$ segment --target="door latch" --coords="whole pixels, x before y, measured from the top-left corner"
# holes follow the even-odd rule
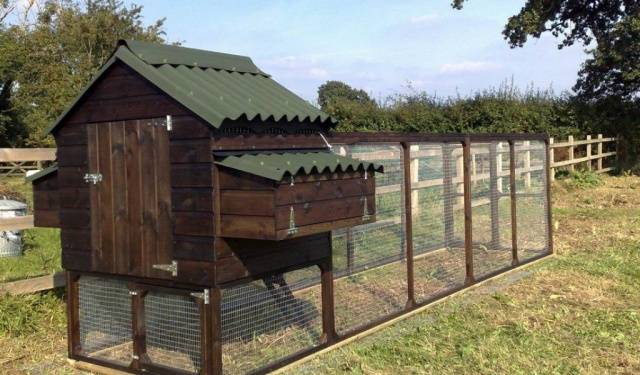
[[[86,173],[84,176],[84,180],[86,183],[90,183],[95,185],[102,181],[103,177],[102,174],[98,173]]]
[[[151,268],[163,271],[170,272],[173,277],[176,277],[178,274],[178,266],[177,261],[173,260],[170,264],[153,264]]]
[[[294,208],[291,206],[290,205],[290,210],[289,227],[287,231],[288,236],[289,235],[293,235],[297,233],[298,232],[298,228],[296,227],[295,218]]]

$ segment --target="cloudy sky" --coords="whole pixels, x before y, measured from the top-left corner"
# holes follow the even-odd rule
[[[550,37],[531,41],[525,48],[510,49],[500,34],[507,18],[519,10],[525,0],[470,0],[463,11],[452,10],[450,0],[356,1],[347,0],[337,1],[272,1],[136,0],[135,3],[143,5],[145,18],[148,22],[167,16],[166,25],[168,41],[181,41],[185,46],[251,56],[254,62],[278,81],[308,100],[315,101],[318,86],[328,80],[341,80],[378,98],[407,90],[408,83],[416,89],[440,96],[467,94],[513,79],[520,88],[529,85],[544,88],[552,87],[557,92],[570,89],[575,81],[577,71],[584,58],[583,49],[578,46],[559,51],[556,47],[557,41]]]

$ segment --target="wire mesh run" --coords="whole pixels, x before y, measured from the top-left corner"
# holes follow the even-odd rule
[[[461,192],[463,179],[462,162],[462,148],[461,144],[436,143],[424,143],[411,146],[410,151],[411,160],[412,204],[414,260],[414,278],[415,298],[418,303],[428,300],[447,291],[463,285],[465,277],[464,238],[464,209]]]
[[[479,278],[511,266],[513,259],[511,245],[512,241],[511,230],[511,202],[507,184],[503,177],[509,177],[510,171],[509,145],[505,142],[490,142],[488,143],[475,143],[471,145],[470,175],[471,183],[472,222],[472,237],[474,276]]]
[[[549,232],[547,219],[548,205],[546,190],[547,180],[545,167],[547,155],[545,143],[540,141],[524,141],[515,143],[516,163],[516,192],[518,247],[518,255],[520,260],[527,260],[549,252],[548,244]]]
[[[384,166],[384,174],[376,174],[376,222],[333,233],[333,259],[335,280],[334,288],[336,329],[340,335],[404,309],[407,298],[406,264],[402,261],[406,256],[405,230],[404,175],[403,153],[400,144],[357,144],[349,146],[337,146],[338,152],[361,160],[372,161]]]
[[[127,365],[131,362],[133,353],[131,325],[131,301],[126,282],[120,280],[83,276],[78,281],[79,293],[78,297],[79,309],[79,334],[82,353],[90,358],[98,359],[122,365]]]
[[[201,342],[200,309],[194,299],[190,296],[178,294],[171,294],[154,291],[149,291],[144,299],[144,314],[145,318],[147,355],[150,361],[154,364],[189,372],[196,373],[201,370]]]
[[[309,267],[303,269],[276,275],[260,280],[236,286],[223,290],[222,309],[223,373],[228,374],[245,373],[265,366],[288,355],[319,345],[322,332],[320,272],[318,267]]]

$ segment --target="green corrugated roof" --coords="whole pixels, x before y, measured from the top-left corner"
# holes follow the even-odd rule
[[[329,116],[276,82],[254,65],[248,57],[138,41],[120,41],[116,50],[87,87],[58,119],[49,127],[49,132],[57,127],[103,73],[115,62],[120,61],[126,64],[167,94],[213,126],[218,129],[224,120],[235,120],[245,117],[249,120],[298,121],[320,122],[329,125],[336,123]]]
[[[342,171],[365,170],[383,172],[382,166],[373,163],[361,161],[353,158],[341,156],[330,152],[301,152],[299,153],[274,153],[252,154],[244,154],[237,156],[228,156],[216,163],[223,166],[273,180],[277,181],[281,181],[287,174],[292,175]]]
[[[36,180],[44,177],[58,170],[58,168],[57,164],[54,164],[37,172],[26,177],[25,180],[28,182],[32,182]]]

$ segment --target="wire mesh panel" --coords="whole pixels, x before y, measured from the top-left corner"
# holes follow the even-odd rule
[[[127,365],[131,362],[133,354],[131,324],[131,298],[125,281],[87,276],[83,276],[78,279],[79,326],[80,346],[83,354],[91,358],[98,359],[122,365]]]
[[[487,143],[475,143],[471,145],[471,186],[474,277],[479,278],[508,267],[512,265],[511,232],[511,207],[508,186],[504,178],[509,176],[509,147],[507,142],[493,142]]]
[[[541,141],[524,141],[515,143],[516,163],[516,187],[518,250],[518,256],[520,260],[526,260],[548,252],[548,230],[547,215],[548,205],[546,191],[547,178],[545,169],[547,153],[545,143]]]
[[[321,313],[321,303],[320,272],[316,266],[272,276],[265,279],[223,289],[222,309],[223,373],[228,374],[245,373],[265,366],[275,361],[299,351],[319,345],[322,332]]]
[[[144,300],[144,315],[145,319],[147,356],[153,364],[195,373],[201,369],[201,343],[200,310],[194,299],[188,295],[176,294],[154,291],[149,291]]]
[[[464,209],[460,202],[459,191],[463,177],[461,160],[463,147],[459,144],[435,143],[422,143],[411,146],[410,151],[411,158],[412,206],[414,257],[414,284],[416,301],[420,303],[446,291],[463,285],[465,277],[464,236]]]
[[[398,144],[358,144],[337,147],[339,153],[363,160],[371,161],[384,165],[384,173],[376,175],[376,222],[333,233],[333,257],[335,281],[334,285],[336,328],[340,334],[356,329],[366,324],[403,309],[407,299],[406,263],[399,261],[405,258],[404,217],[404,171],[402,147]]]

